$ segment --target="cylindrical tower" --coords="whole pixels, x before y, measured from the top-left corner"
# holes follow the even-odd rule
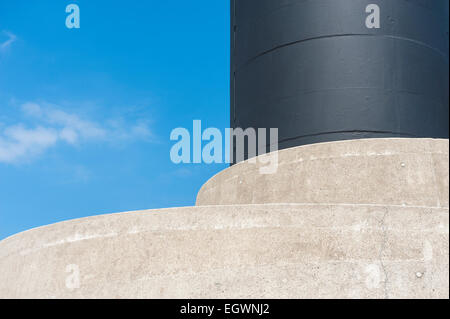
[[[312,0],[232,0],[231,17],[231,126],[244,128],[279,128],[279,149],[318,142],[375,137],[417,137],[448,138],[449,134],[449,75],[448,0]]]

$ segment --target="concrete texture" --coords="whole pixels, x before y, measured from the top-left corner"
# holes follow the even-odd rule
[[[169,209],[100,216],[65,222],[28,231],[2,241],[0,245],[0,296],[16,298],[235,298],[430,298],[437,297],[448,298],[449,266],[448,234],[449,209],[438,208],[353,205],[266,205],[220,206]],[[79,271],[79,288],[69,289],[74,267],[69,265],[75,265]]]
[[[223,204],[235,200],[242,205],[215,205],[145,211],[90,217],[37,228],[10,237],[0,242],[0,298],[449,298],[448,141],[394,139],[329,143],[297,148],[280,152],[280,169],[276,175],[259,175],[254,164],[244,163],[231,167],[210,180],[200,192],[197,203]],[[227,187],[231,180],[242,194]],[[278,200],[304,203],[263,203]],[[259,194],[251,188],[256,187],[264,194]],[[245,183],[238,183],[243,175]]]
[[[217,174],[202,187],[197,198],[197,205],[217,205],[279,203],[325,203],[402,205],[444,207],[449,207],[449,141],[437,139],[373,139],[333,142],[303,146],[279,151],[279,165],[277,174],[263,175],[259,173],[260,164],[251,164],[247,161],[235,165]]]

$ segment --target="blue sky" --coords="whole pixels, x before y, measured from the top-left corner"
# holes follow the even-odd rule
[[[36,1],[22,0],[8,1],[0,0],[0,239],[27,229],[69,219],[107,213],[154,208],[193,205],[197,191],[212,175],[225,168],[225,164],[173,164],[170,159],[170,149],[174,143],[168,138],[175,127],[192,128],[192,120],[201,119],[203,127],[229,127],[229,1],[213,1],[209,0],[183,1],[130,0],[125,2],[96,0],[44,0]],[[66,29],[66,6],[72,3],[80,5],[81,29]]]

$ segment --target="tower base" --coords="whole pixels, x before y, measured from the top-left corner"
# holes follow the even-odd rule
[[[0,298],[449,298],[449,267],[448,140],[400,139],[379,140],[375,139],[319,144],[280,151],[278,173],[271,175],[258,175],[256,166],[247,162],[236,165],[215,176],[200,190],[197,207],[165,209],[98,216],[64,222],[34,229],[12,236],[0,242]],[[230,183],[235,186],[228,191]]]

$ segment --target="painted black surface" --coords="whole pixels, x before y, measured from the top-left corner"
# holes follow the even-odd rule
[[[279,149],[318,142],[375,137],[418,137],[449,138],[449,77],[448,0],[231,0],[231,7],[231,127],[279,128]],[[373,3],[381,7],[381,29],[368,29],[366,25],[366,6]]]

